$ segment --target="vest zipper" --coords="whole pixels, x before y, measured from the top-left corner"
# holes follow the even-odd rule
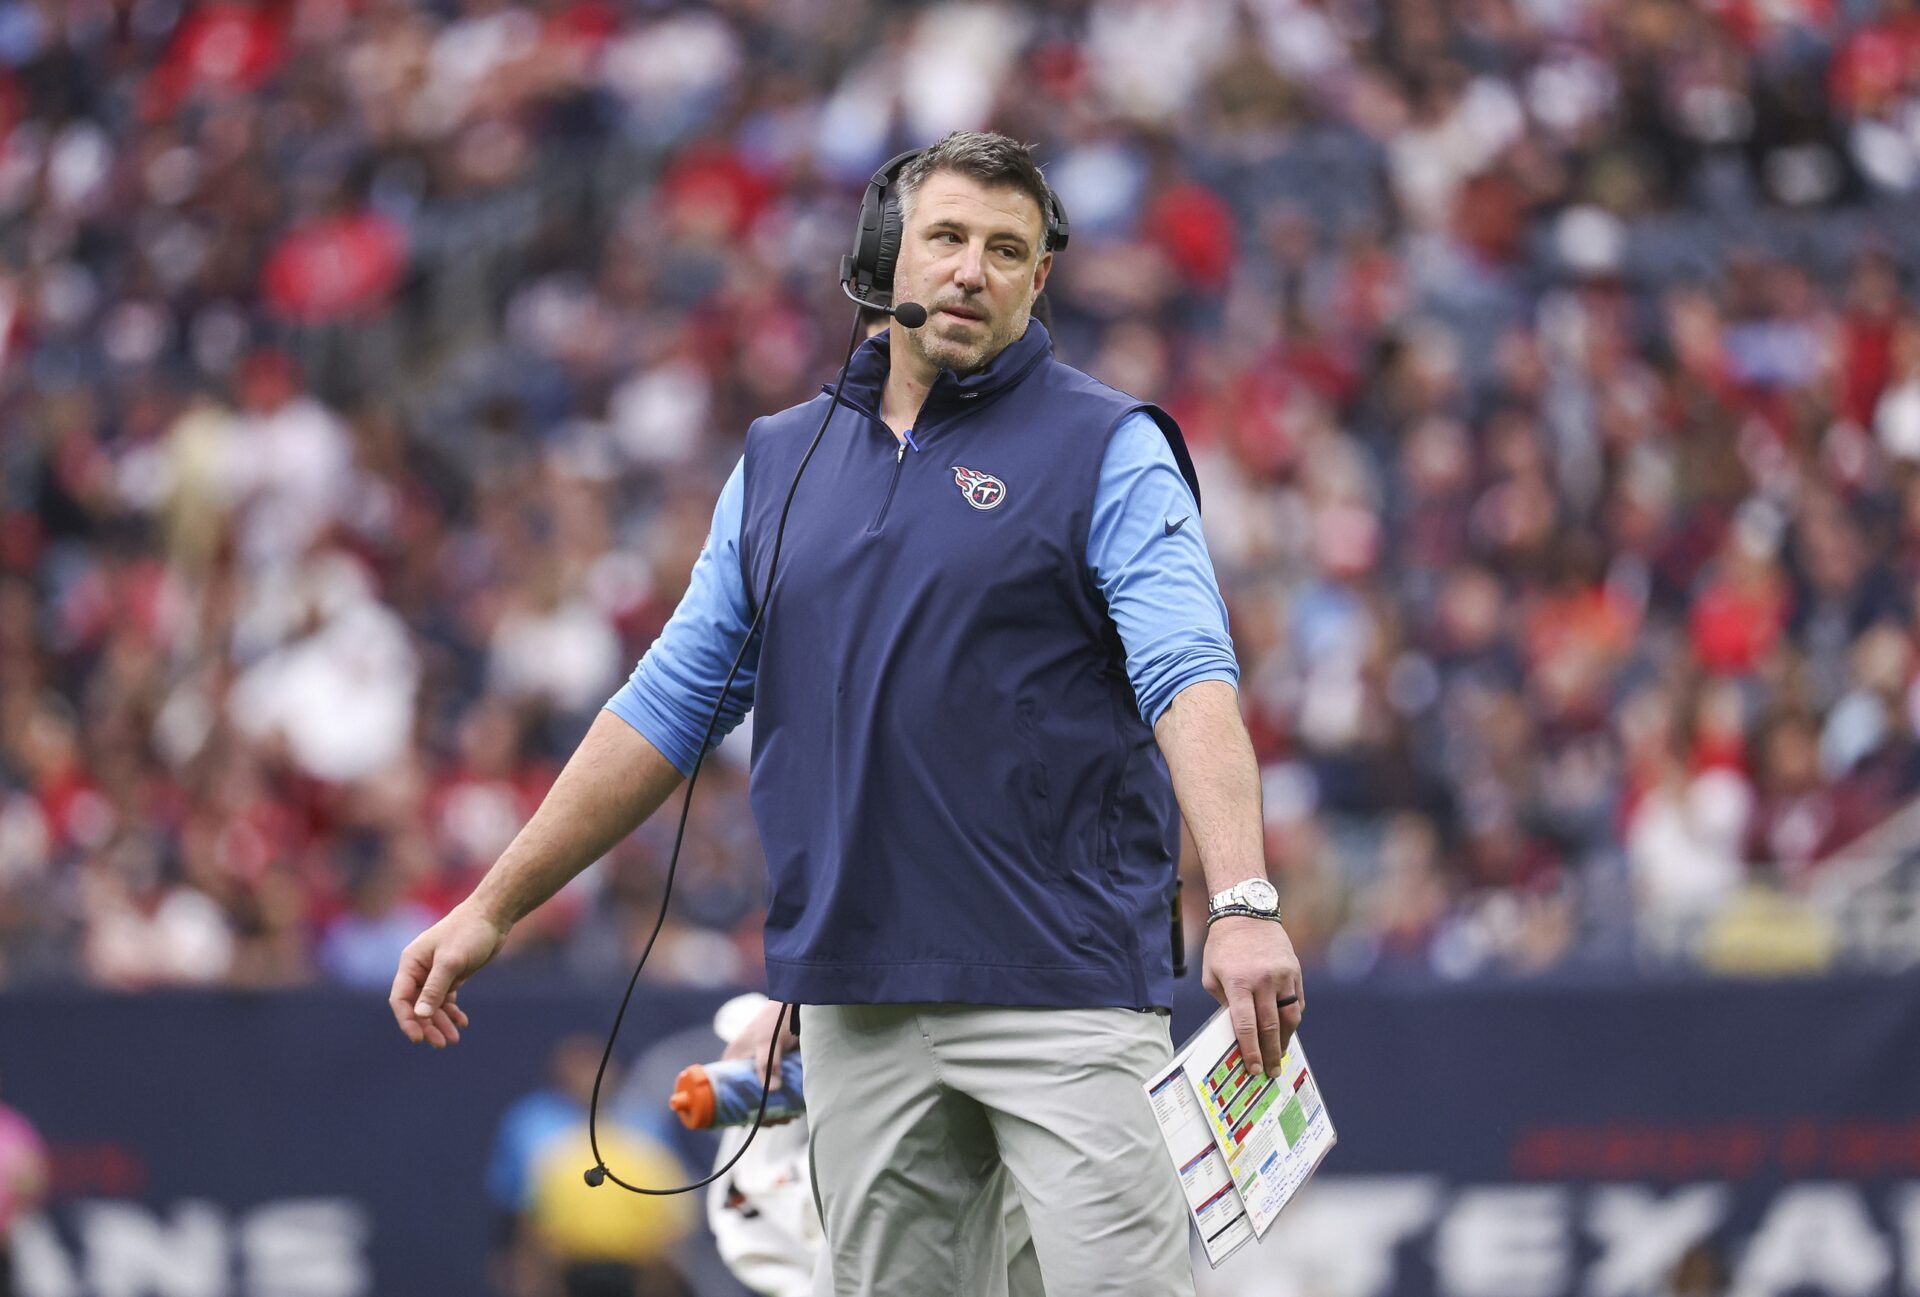
[[[907,449],[907,441],[901,441],[897,447],[895,471],[878,513],[866,530],[868,534],[877,533],[881,528],[897,489],[902,472],[904,459]]]

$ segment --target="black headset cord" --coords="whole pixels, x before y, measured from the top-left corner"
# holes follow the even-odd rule
[[[669,1196],[704,1188],[726,1174],[737,1163],[761,1128],[769,1097],[775,1055],[792,1006],[782,1003],[763,1070],[761,1099],[747,1138],[731,1158],[704,1179],[675,1188],[651,1189],[628,1183],[609,1169],[597,1145],[597,1110],[603,1081],[619,1031],[641,973],[664,924],[695,785],[732,684],[764,617],[772,596],[786,523],[800,479],[823,437],[834,411],[841,405],[847,370],[860,340],[861,320],[856,314],[845,358],[829,405],[788,489],[778,522],[763,595],[722,686],[700,744],[695,765],[688,779],[657,918],[625,991],[597,1069],[589,1109],[589,1142],[596,1164],[584,1173],[585,1182],[594,1188],[607,1181],[637,1194]]]

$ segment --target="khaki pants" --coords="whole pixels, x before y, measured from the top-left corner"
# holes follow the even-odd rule
[[[1031,1297],[1035,1268],[1047,1297],[1193,1297],[1185,1203],[1140,1083],[1172,1057],[1166,1017],[1122,1008],[1067,1010],[940,1005],[806,1006],[803,1012],[813,1179],[827,1240],[817,1297],[1010,1297]],[[1009,1250],[1005,1188],[1012,1182],[1032,1230],[1032,1251]]]

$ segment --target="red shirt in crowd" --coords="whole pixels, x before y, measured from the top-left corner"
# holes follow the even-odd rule
[[[271,311],[282,319],[305,324],[323,324],[373,316],[384,311],[405,270],[407,253],[405,232],[396,221],[370,210],[321,217],[290,230],[270,254],[262,276],[262,293]]]

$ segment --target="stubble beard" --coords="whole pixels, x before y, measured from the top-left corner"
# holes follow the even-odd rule
[[[988,337],[976,343],[965,343],[925,331],[914,331],[910,337],[923,356],[935,367],[949,369],[960,375],[969,375],[984,369],[995,356],[1023,332],[1030,309],[1017,312],[1000,326],[990,325]]]

